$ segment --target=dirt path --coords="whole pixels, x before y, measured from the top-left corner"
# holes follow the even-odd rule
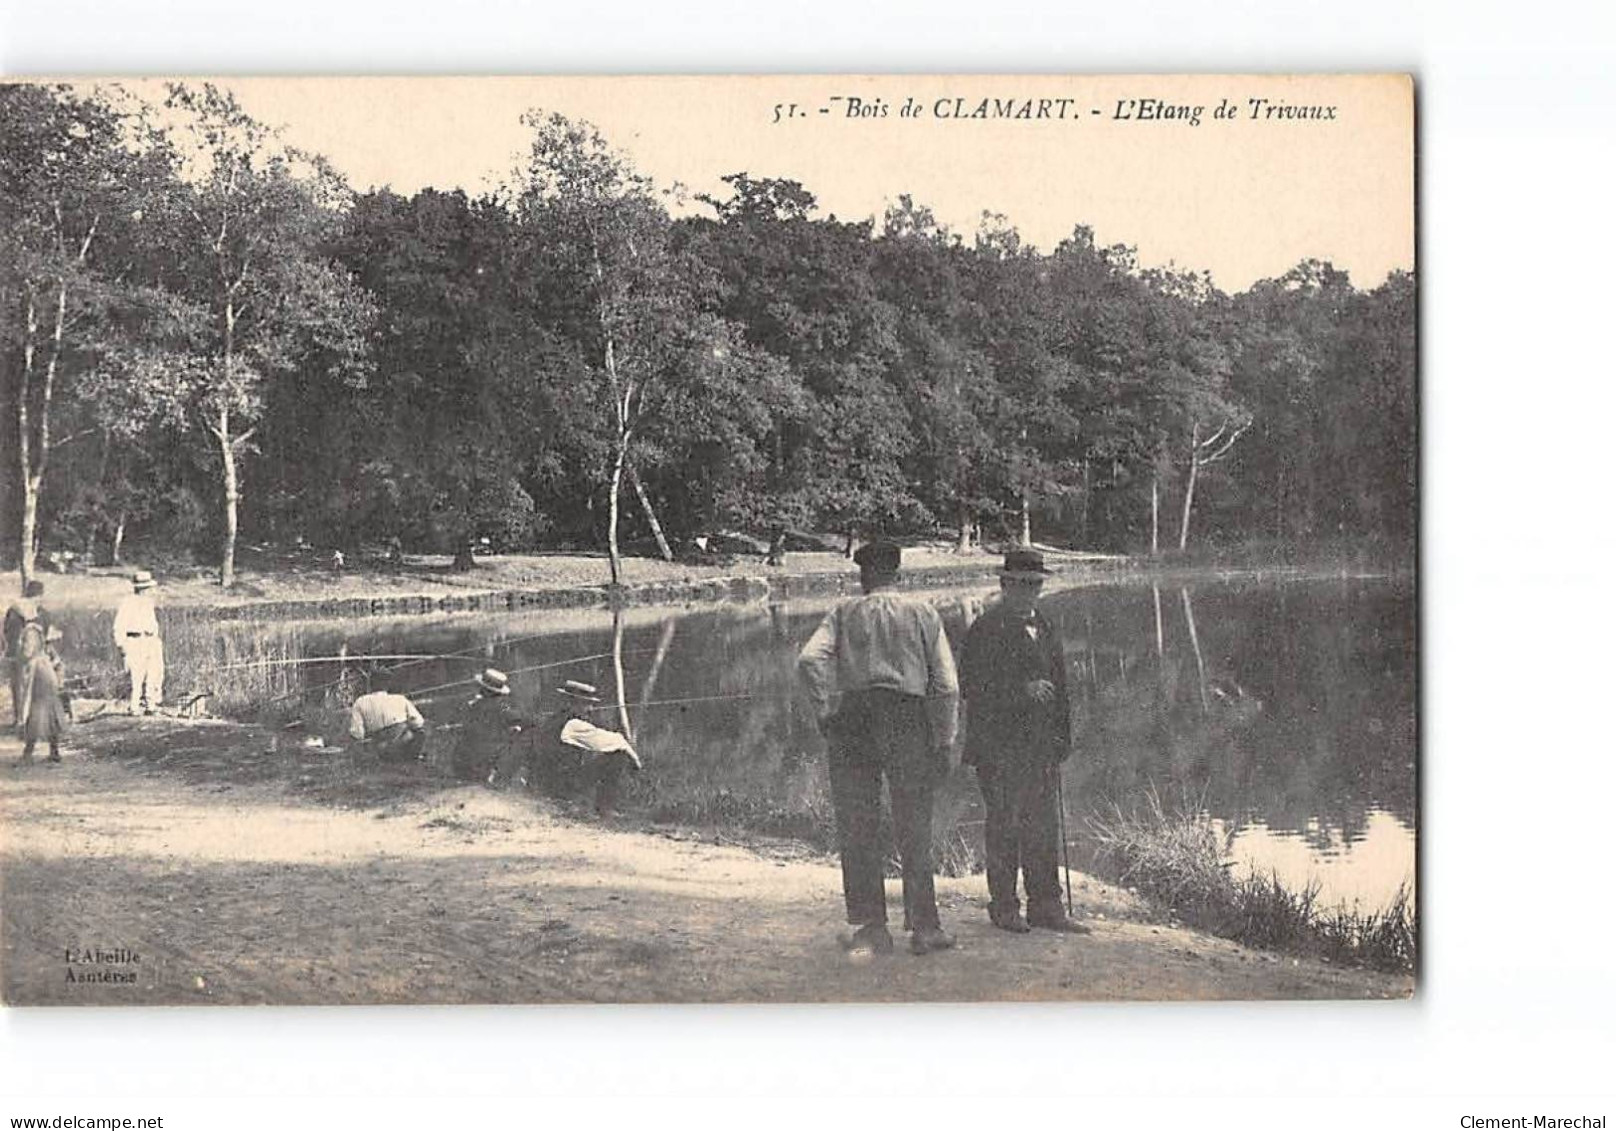
[[[625,830],[572,819],[529,797],[467,787],[421,793],[383,805],[337,808],[288,795],[279,782],[208,783],[142,768],[110,756],[111,730],[53,766],[17,767],[17,742],[0,739],[0,988],[9,1004],[558,1002],[575,1001],[810,1001],[1402,997],[1412,992],[1412,980],[1265,954],[1189,931],[1151,924],[1126,893],[1088,879],[1077,894],[1096,931],[1091,937],[1009,936],[986,925],[983,878],[939,879],[943,915],[960,944],[949,953],[852,961],[839,950],[839,871],[829,862],[724,845],[693,830]],[[97,950],[115,959],[138,953],[139,962],[68,961]],[[79,975],[131,974],[132,982],[80,981]]]

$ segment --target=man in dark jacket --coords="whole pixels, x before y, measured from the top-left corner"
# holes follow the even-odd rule
[[[986,848],[991,922],[1002,929],[1023,934],[1033,927],[1087,934],[1087,929],[1069,920],[1061,904],[1058,867],[1057,773],[1071,751],[1070,715],[1064,650],[1055,626],[1034,607],[1049,572],[1039,551],[1018,549],[1007,552],[1000,574],[1002,598],[970,627],[962,652],[961,689],[968,708],[964,762],[974,765],[986,808]],[[1028,912],[1023,919],[1017,892],[1018,870],[1024,878]]]

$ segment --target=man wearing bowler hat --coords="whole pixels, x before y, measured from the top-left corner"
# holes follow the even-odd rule
[[[881,784],[885,776],[890,794],[892,823],[900,858],[912,951],[919,955],[953,946],[953,938],[941,929],[936,902],[931,851],[933,791],[947,773],[957,725],[958,679],[939,613],[929,605],[895,591],[902,551],[894,542],[879,539],[856,553],[863,595],[841,603],[820,624],[799,655],[799,668],[826,740],[848,922],[856,928],[847,944],[856,953],[887,953],[893,948],[887,917],[880,836]],[[828,707],[833,691],[840,693],[840,707],[833,715]]]
[[[1086,934],[1088,929],[1069,920],[1061,904],[1058,867],[1057,774],[1072,750],[1064,649],[1056,627],[1035,608],[1049,571],[1036,549],[1008,550],[1000,574],[1001,599],[971,625],[961,654],[961,685],[968,715],[964,762],[975,767],[986,810],[986,847],[991,923],[1012,933],[1027,933],[1032,927]],[[1024,879],[1028,914],[1023,918],[1017,893],[1018,871]]]

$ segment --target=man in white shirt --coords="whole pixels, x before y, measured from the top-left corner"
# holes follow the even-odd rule
[[[581,782],[594,784],[596,814],[604,818],[614,813],[626,774],[642,769],[640,757],[624,734],[590,723],[588,716],[599,709],[602,701],[595,685],[569,679],[555,689],[561,704],[539,724],[538,777],[550,792],[563,795],[572,792]]]
[[[938,783],[947,775],[957,728],[958,679],[950,647],[935,608],[895,591],[901,558],[901,547],[884,539],[862,547],[856,555],[864,594],[835,607],[801,650],[798,666],[828,745],[831,788],[836,816],[848,922],[857,928],[847,944],[851,951],[886,953],[894,946],[888,930],[880,837],[881,782],[885,776],[891,799],[892,822],[902,867],[904,900],[914,954],[952,947],[954,939],[940,928],[931,855],[933,794]],[[831,715],[828,702],[833,688],[841,693],[841,708]]]
[[[406,696],[389,691],[384,685],[359,697],[351,709],[349,732],[354,742],[364,744],[383,761],[413,761],[424,756],[426,737],[426,723],[419,711]]]
[[[149,571],[136,571],[132,579],[134,592],[123,599],[116,611],[113,628],[115,643],[122,653],[131,684],[129,706],[130,714],[152,714],[163,702],[164,656],[154,602],[148,591],[156,585]]]

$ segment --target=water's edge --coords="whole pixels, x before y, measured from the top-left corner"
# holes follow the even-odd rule
[[[421,594],[330,599],[270,600],[203,606],[218,620],[290,620],[323,617],[372,617],[440,614],[444,612],[604,608],[727,602],[779,602],[852,593],[857,590],[857,574],[848,573],[810,573],[773,576],[752,574],[614,585],[497,589],[438,595]],[[1229,567],[1202,565],[1168,565],[1146,559],[1118,558],[1059,567],[1049,581],[1051,589],[1152,580],[1167,584],[1197,579],[1254,580],[1329,578],[1380,578],[1398,575],[1398,570],[1286,565]],[[901,588],[923,590],[994,583],[999,572],[996,564],[984,563],[978,567],[944,567],[904,571]]]

